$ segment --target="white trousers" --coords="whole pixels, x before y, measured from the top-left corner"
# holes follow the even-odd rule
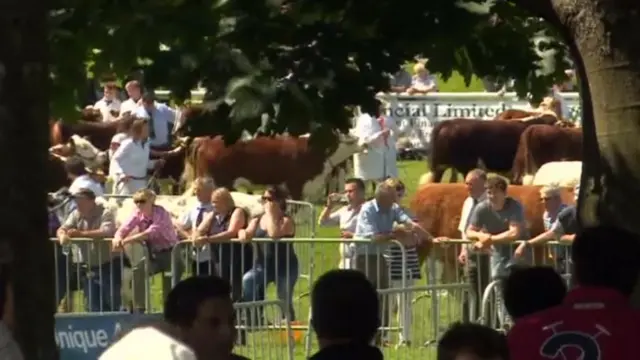
[[[349,242],[341,242],[339,245],[340,258],[339,269],[356,269],[355,260],[355,253],[353,243]]]
[[[118,182],[115,188],[115,193],[118,195],[132,195],[139,190],[146,188],[147,184],[147,180],[145,179],[137,180],[139,179],[130,179],[126,181]]]
[[[401,330],[399,336],[400,342],[411,341],[412,315],[412,295],[411,291],[406,293],[399,293],[395,295],[395,299],[388,299],[393,302],[393,307],[398,309],[397,314],[397,320]],[[391,280],[391,288],[401,289],[403,285],[403,280]],[[405,286],[408,287],[414,286],[415,279],[405,279]]]

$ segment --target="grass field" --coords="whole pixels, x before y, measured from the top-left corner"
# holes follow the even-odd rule
[[[424,343],[434,340],[437,336],[435,329],[442,330],[449,324],[460,319],[460,303],[457,296],[442,296],[433,292],[432,296],[423,298],[413,306],[412,346],[397,349],[393,346],[384,348],[386,359],[403,359],[434,358],[433,346],[423,347]],[[256,360],[273,359],[288,359],[284,331],[274,329],[253,332],[248,335],[247,346],[238,346],[235,351]],[[315,278],[327,270],[337,268],[339,261],[338,242],[324,243],[318,241],[312,248],[309,243],[296,245],[296,251],[300,259],[302,274],[310,274],[311,254],[314,266],[312,270]],[[426,161],[399,161],[399,174],[407,186],[407,202],[415,192],[419,178],[427,169]],[[310,279],[305,277],[297,282],[294,299],[296,314],[302,328],[308,324],[309,304],[308,294],[311,284]],[[311,219],[311,211],[297,211],[298,237],[307,237],[311,235],[310,224],[315,223],[315,219],[321,207],[315,206],[315,213]],[[294,331],[296,337],[294,359],[305,359],[305,330]],[[152,303],[154,310],[160,310],[162,305],[159,279],[154,279],[152,286]],[[338,228],[317,228],[315,235],[317,239],[330,238],[338,238]],[[277,323],[281,312],[274,307],[268,307],[265,313],[270,322]],[[267,294],[267,300],[277,300],[275,290],[272,285]],[[391,331],[389,337],[394,345],[398,339],[398,331]],[[423,279],[415,285],[419,286],[428,284],[423,273]],[[412,293],[408,295],[415,299],[419,293]],[[434,307],[439,308],[438,314],[434,314]],[[312,352],[318,348],[314,344]],[[311,334],[311,338],[315,342],[315,337]],[[397,323],[393,320],[392,327]]]

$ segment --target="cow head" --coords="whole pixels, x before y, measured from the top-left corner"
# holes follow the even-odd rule
[[[98,149],[87,139],[77,135],[72,135],[67,143],[56,145],[50,148],[49,152],[65,161],[67,158],[74,157],[79,157],[88,168],[99,168],[104,166],[108,161],[108,154],[105,152]]]
[[[323,171],[312,179],[306,182],[303,189],[303,195],[305,199],[316,200],[323,194],[330,176],[334,171],[337,166],[344,163],[348,160],[355,154],[363,150],[361,146],[360,146],[356,137],[349,135],[340,134],[338,146],[336,148],[329,156],[325,158],[323,166]]]

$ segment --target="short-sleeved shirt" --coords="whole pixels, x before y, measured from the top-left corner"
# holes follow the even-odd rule
[[[558,215],[556,220],[551,227],[555,234],[559,237],[566,234],[575,234],[578,232],[577,209],[575,205],[571,205],[562,210]]]
[[[380,209],[375,199],[364,202],[358,215],[356,230],[354,234],[354,239],[367,239],[372,240],[376,234],[389,233],[393,230],[394,223],[404,224],[412,221],[410,217],[398,204],[393,204],[389,209],[385,210]],[[357,243],[355,247],[355,253],[358,255],[376,255],[387,249],[387,246],[371,242],[368,244]]]
[[[321,222],[320,226],[332,226],[339,225],[340,230],[347,231],[354,233],[356,229],[357,220],[360,209],[354,209],[349,206],[344,206],[337,210],[332,212],[325,220]]]
[[[111,237],[115,232],[115,218],[113,212],[109,209],[97,204],[89,216],[82,216],[77,209],[73,210],[67,218],[62,226],[65,229],[88,230],[101,230]],[[95,240],[93,244],[86,243],[79,243],[82,258],[91,265],[101,265],[111,260],[111,243],[103,240]]]
[[[477,205],[472,213],[469,224],[474,226],[475,228],[482,229],[490,234],[495,235],[508,231],[511,223],[520,223],[522,231],[517,238],[525,240],[528,236],[525,224],[524,210],[521,204],[516,200],[510,197],[506,197],[503,208],[496,211],[488,200],[484,200]],[[492,277],[502,276],[506,274],[506,269],[511,260],[513,249],[511,244],[492,245],[491,264],[492,262]]]
[[[202,208],[201,222],[205,217],[205,216],[214,210],[213,205],[209,203],[201,203],[196,206],[182,216],[180,223],[185,230],[195,231],[200,224],[197,224],[199,214]],[[199,249],[195,254],[195,260],[198,262],[210,261],[211,257],[210,246],[206,245]],[[211,235],[210,231],[208,235]]]
[[[561,305],[518,319],[508,334],[508,339],[510,354],[513,359],[526,360],[603,359],[632,359],[637,352],[637,342],[640,337],[640,311],[630,308],[628,299],[614,290],[594,287],[579,287],[570,291]]]

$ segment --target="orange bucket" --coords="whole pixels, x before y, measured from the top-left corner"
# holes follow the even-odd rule
[[[301,342],[305,335],[306,330],[303,326],[307,325],[300,321],[291,321],[291,338],[292,342],[296,343]],[[287,329],[283,328],[280,332],[279,336],[282,343],[287,343]]]

